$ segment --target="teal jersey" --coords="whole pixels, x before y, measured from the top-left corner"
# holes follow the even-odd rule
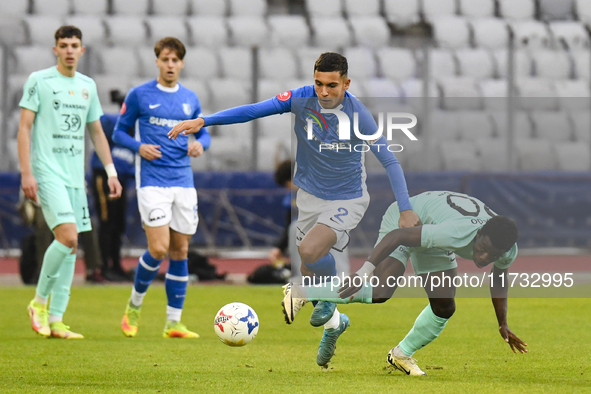
[[[70,78],[63,75],[54,67],[31,73],[24,87],[24,93],[19,105],[36,113],[31,139],[31,164],[33,174],[39,183],[54,182],[59,182],[69,187],[78,188],[84,188],[84,178],[85,124],[98,120],[103,114],[100,104],[95,83],[91,78],[79,73]]]
[[[423,223],[421,235],[421,249],[436,248],[452,252],[464,258],[473,260],[473,244],[477,233],[490,218],[497,215],[481,201],[465,194],[443,191],[432,191],[420,194],[410,199],[411,205]],[[516,244],[493,264],[499,268],[506,269],[511,265],[519,252]],[[390,225],[394,225],[398,228],[397,220],[389,220],[384,216]]]

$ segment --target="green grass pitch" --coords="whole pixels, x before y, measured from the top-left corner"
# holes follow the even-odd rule
[[[285,324],[281,311],[281,288],[277,286],[224,286],[197,285],[189,287],[183,315],[183,322],[202,336],[196,340],[162,339],[166,300],[163,286],[153,286],[145,298],[139,333],[135,338],[125,338],[118,327],[131,286],[97,286],[73,288],[70,305],[64,321],[87,338],[83,340],[71,341],[41,338],[31,330],[25,307],[34,294],[34,288],[0,288],[2,310],[0,322],[0,393],[64,393],[75,392],[160,393],[205,392],[262,393],[273,392],[292,393],[431,392],[435,393],[492,392],[591,392],[590,342],[591,299],[509,299],[509,327],[528,344],[529,354],[513,354],[498,333],[496,320],[490,299],[458,299],[456,313],[438,339],[415,354],[419,364],[429,375],[417,378],[386,370],[386,355],[405,335],[426,303],[426,298],[394,299],[379,305],[345,305],[338,308],[350,316],[352,325],[339,340],[337,351],[329,371],[321,371],[314,361],[322,331],[309,325],[310,305],[306,306],[291,327]],[[218,341],[213,329],[213,316],[222,305],[235,301],[247,303],[254,308],[260,318],[260,330],[254,341],[243,348],[231,348]]]

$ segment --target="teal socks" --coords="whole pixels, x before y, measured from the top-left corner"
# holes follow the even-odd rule
[[[433,313],[430,303],[420,314],[417,318],[412,328],[403,340],[399,344],[400,348],[405,355],[411,356],[418,350],[430,343],[437,338],[447,324],[448,319],[442,318],[437,316]]]
[[[48,298],[53,289],[58,278],[63,264],[66,259],[74,249],[66,246],[55,240],[54,240],[47,249],[45,253],[40,274],[36,291],[38,295],[44,298]]]

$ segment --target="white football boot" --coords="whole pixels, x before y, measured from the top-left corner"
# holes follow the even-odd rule
[[[423,376],[428,375],[418,367],[415,359],[409,356],[405,356],[398,346],[394,347],[396,348],[391,349],[387,356],[387,360],[390,365],[396,369],[401,371],[405,373],[410,376]]]
[[[286,323],[291,324],[294,320],[296,315],[300,310],[308,301],[308,300],[302,297],[301,291],[298,286],[292,283],[289,283],[283,286],[283,291],[284,297],[282,303],[283,311]]]

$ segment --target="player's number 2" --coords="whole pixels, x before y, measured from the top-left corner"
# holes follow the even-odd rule
[[[339,214],[334,215],[334,219],[335,219],[341,222],[341,223],[345,223],[344,222],[341,218],[343,216],[349,215],[348,214],[348,210],[342,207],[338,209]]]

